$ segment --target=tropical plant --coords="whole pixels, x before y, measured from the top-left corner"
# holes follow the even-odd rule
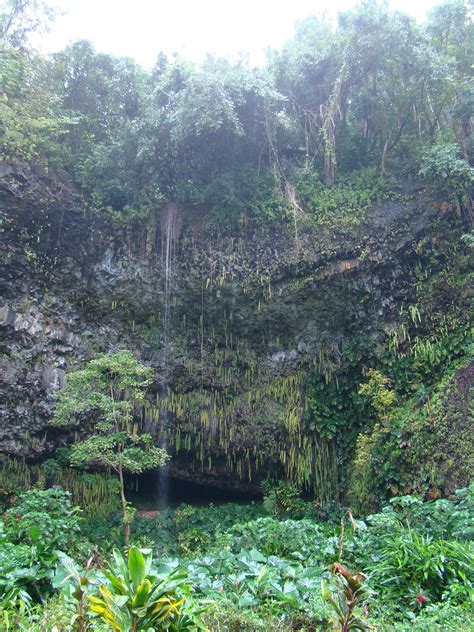
[[[265,517],[235,525],[217,536],[216,545],[236,553],[243,550],[256,549],[268,556],[273,555],[289,559],[310,560],[315,558],[322,559],[327,555],[331,559],[338,547],[331,539],[331,530],[310,520],[289,520],[281,521],[274,518]]]
[[[126,500],[124,474],[126,472],[135,474],[164,465],[169,457],[164,450],[155,446],[151,435],[146,433],[142,434],[138,433],[138,424],[134,423],[135,417],[140,406],[144,402],[145,390],[152,381],[152,370],[138,362],[130,351],[122,351],[115,354],[104,354],[89,362],[85,369],[70,373],[65,388],[57,393],[58,402],[51,425],[62,426],[71,423],[76,424],[86,416],[92,417],[94,430],[90,437],[73,445],[71,453],[71,465],[78,467],[86,467],[90,465],[99,465],[115,472],[118,476],[120,484],[120,492],[125,538],[128,542],[134,510]]]
[[[66,593],[69,601],[73,602],[76,606],[76,610],[71,619],[71,623],[78,632],[87,632],[89,629],[89,619],[87,613],[87,597],[91,587],[91,583],[89,578],[89,574],[93,561],[93,557],[89,558],[84,569],[81,569],[79,565],[70,557],[62,552],[58,551],[57,554],[61,566],[57,568],[53,581],[53,586],[63,590],[63,594]]]
[[[339,563],[334,563],[332,568],[338,590],[336,595],[330,591],[324,581],[322,583],[322,592],[323,596],[332,607],[335,613],[335,619],[339,627],[340,632],[348,632],[351,630],[359,630],[364,631],[372,629],[369,625],[360,618],[359,612],[370,596],[370,591],[363,585],[368,576],[361,573],[352,573]]]
[[[365,383],[360,385],[359,394],[367,397],[377,414],[384,418],[386,418],[388,411],[395,401],[396,396],[394,391],[388,388],[390,380],[377,370],[370,368],[367,373],[368,381]]]
[[[3,527],[5,535],[11,543],[33,545],[46,554],[51,554],[57,549],[63,550],[73,548],[79,532],[79,507],[73,507],[70,501],[70,493],[59,489],[49,489],[45,490],[33,488],[18,495],[16,505],[5,512],[3,516]]]
[[[296,485],[290,482],[284,481],[275,481],[267,480],[262,483],[262,489],[264,493],[263,504],[266,511],[271,515],[278,518],[291,517],[300,517],[305,513],[306,506],[300,495],[300,491]]]
[[[0,557],[0,603],[3,611],[11,611],[16,612],[29,609],[35,601],[40,601],[43,593],[47,593],[47,579],[52,575],[52,565],[51,560],[40,559],[34,548],[23,545],[15,545],[9,542],[4,538],[0,528],[0,543],[2,550]]]
[[[72,507],[68,493],[60,490],[47,490],[31,489],[19,495],[16,506],[6,511],[0,524],[0,592],[5,606],[13,610],[25,610],[51,593],[54,570],[58,562],[58,549],[78,551],[79,521],[77,515],[77,508]]]
[[[185,630],[194,624],[194,628],[205,629],[196,612],[189,618],[183,617],[180,608],[185,602],[182,592],[185,586],[186,573],[177,568],[168,575],[161,576],[152,570],[152,550],[133,547],[129,551],[127,561],[118,550],[114,551],[114,565],[103,572],[107,582],[99,586],[100,597],[89,595],[89,610],[109,624],[118,632],[125,630],[135,632],[152,630]]]
[[[465,159],[461,159],[459,148],[454,144],[443,144],[439,143],[427,149],[423,154],[419,171],[419,175],[431,184],[436,194],[446,201],[454,200],[459,212],[466,206],[470,210],[472,203],[472,191],[474,184],[474,170]]]
[[[412,602],[414,595],[422,595],[425,600],[436,602],[449,598],[455,603],[462,603],[470,598],[474,577],[474,557],[471,545],[462,542],[436,539],[428,534],[422,534],[408,527],[401,527],[379,537],[378,550],[366,566],[375,587],[379,587],[393,596]]]

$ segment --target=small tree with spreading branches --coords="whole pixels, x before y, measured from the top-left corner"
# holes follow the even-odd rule
[[[123,351],[113,354],[103,354],[89,362],[86,368],[70,373],[65,387],[57,393],[57,404],[52,422],[56,426],[78,425],[83,421],[92,419],[92,433],[88,438],[73,445],[70,463],[73,467],[101,466],[116,472],[120,483],[120,495],[123,517],[125,538],[128,542],[133,512],[125,496],[124,473],[138,474],[165,464],[169,457],[163,449],[155,446],[151,435],[138,433],[138,425],[135,421],[135,413],[144,400],[146,390],[152,380],[152,369],[139,363],[130,351]]]

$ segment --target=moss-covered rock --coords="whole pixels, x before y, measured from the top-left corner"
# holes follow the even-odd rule
[[[337,209],[326,208],[324,222],[313,220],[319,205],[306,199],[296,237],[292,221],[281,219],[251,227],[245,223],[228,232],[208,228],[197,210],[167,204],[144,226],[131,233],[106,223],[86,210],[66,179],[59,174],[49,175],[14,165],[3,171],[0,192],[5,259],[1,280],[4,299],[1,308],[4,350],[3,415],[0,424],[0,448],[8,453],[42,457],[72,438],[49,427],[55,389],[62,385],[66,372],[83,364],[97,352],[130,348],[155,371],[154,394],[142,411],[141,424],[165,440],[172,453],[175,474],[224,486],[252,487],[269,475],[285,476],[316,493],[323,501],[342,495],[346,486],[346,473],[358,434],[372,428],[375,420],[357,398],[358,383],[366,369],[381,363],[401,395],[411,388],[411,375],[441,370],[442,359],[416,366],[412,347],[418,341],[418,352],[438,327],[442,315],[446,331],[465,328],[465,316],[452,303],[466,304],[467,245],[460,239],[465,228],[455,219],[440,218],[434,202],[415,184],[399,183],[357,213],[357,222],[339,221]],[[449,358],[460,356],[462,349],[447,352]],[[420,291],[430,287],[421,304]]]

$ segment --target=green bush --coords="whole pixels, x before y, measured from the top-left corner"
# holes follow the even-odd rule
[[[283,518],[295,518],[302,517],[308,508],[300,496],[300,490],[295,484],[285,481],[276,481],[267,480],[262,483],[262,489],[264,493],[263,504],[266,511],[274,517]]]
[[[132,539],[136,542],[142,542],[145,537],[152,543],[156,553],[162,556],[171,556],[176,554],[177,548],[185,555],[187,550],[192,554],[192,541],[198,542],[199,548],[199,553],[212,548],[217,534],[231,528],[235,525],[265,515],[265,511],[260,503],[253,502],[245,505],[234,503],[216,506],[211,503],[207,506],[193,507],[189,505],[183,504],[178,507],[165,510],[152,520],[137,517],[132,527]],[[107,521],[94,520],[87,520],[87,535],[90,540],[96,542],[98,536],[103,546],[107,548]],[[120,547],[121,543],[117,541],[116,545]]]
[[[474,185],[474,171],[467,162],[459,157],[459,150],[458,145],[447,143],[445,144],[438,144],[431,147],[423,154],[419,170],[419,175],[429,181],[435,188],[437,192],[446,194],[454,192],[461,195],[468,194]]]
[[[415,496],[397,497],[379,513],[351,523],[341,538],[341,526],[333,522],[317,522],[313,519],[287,520],[261,516],[262,506],[257,504],[201,507],[184,506],[164,512],[153,521],[137,520],[133,536],[141,541],[153,539],[163,544],[151,560],[151,551],[142,552],[146,575],[133,579],[139,559],[133,562],[117,553],[105,573],[100,557],[93,557],[86,565],[57,551],[48,560],[39,557],[34,544],[8,542],[1,523],[0,590],[3,594],[3,616],[12,629],[38,631],[54,627],[69,632],[82,621],[92,630],[109,630],[112,619],[123,629],[128,629],[138,612],[138,593],[145,598],[142,612],[144,626],[159,585],[169,609],[163,625],[176,630],[195,629],[202,618],[212,630],[301,630],[324,629],[332,618],[331,609],[321,593],[321,581],[331,582],[330,566],[339,561],[345,567],[360,569],[369,576],[362,589],[375,589],[369,612],[343,611],[349,596],[349,584],[331,598],[343,608],[337,616],[360,617],[385,629],[443,630],[460,629],[468,620],[469,597],[473,581],[471,539],[473,489],[458,491],[456,498],[426,502]],[[162,555],[164,550],[176,554],[181,540],[186,556],[168,559]],[[96,617],[86,611],[90,595],[96,608]],[[101,537],[106,538],[107,524],[100,524]],[[209,611],[202,613],[203,604],[210,604]]]
[[[407,527],[403,527],[380,538],[379,552],[366,567],[375,586],[386,595],[390,595],[394,599],[404,599],[410,604],[416,605],[416,600],[422,603],[426,601],[433,602],[450,599],[456,603],[463,603],[469,599],[474,579],[474,557],[472,549],[469,545],[456,541],[438,540],[429,535],[423,535]]]
[[[167,575],[159,575],[152,567],[152,551],[131,547],[126,560],[119,551],[114,551],[114,563],[104,574],[106,581],[99,586],[100,596],[88,596],[90,611],[117,630],[127,630],[140,631],[173,629],[177,630],[204,629],[199,612],[194,609],[186,609],[186,597],[190,597],[189,588],[185,583],[186,574],[177,568]]]
[[[333,229],[352,230],[363,223],[368,209],[378,202],[393,195],[394,182],[389,179],[380,176],[374,168],[368,168],[341,176],[334,187],[328,187],[321,182],[319,174],[313,173],[309,174],[297,184],[297,193],[307,213],[305,217],[305,221],[317,227]]]
[[[296,521],[292,520],[280,521],[274,518],[267,517],[236,525],[217,537],[217,546],[226,548],[236,553],[243,550],[256,549],[268,556],[273,555],[286,558],[301,560],[331,558],[337,548],[329,535],[330,531],[309,520],[302,520]]]
[[[420,497],[412,496],[394,497],[390,502],[390,506],[386,508],[386,513],[391,511],[396,516],[398,521],[420,532],[428,533],[433,537],[443,539],[474,540],[474,527],[472,519],[474,512],[474,484],[468,488],[457,490],[454,499],[441,499],[424,503]]]
[[[14,544],[22,544],[33,545],[44,554],[52,554],[57,549],[63,550],[75,548],[79,531],[78,508],[72,506],[70,500],[70,493],[55,489],[32,489],[21,493],[18,497],[16,505],[5,512],[3,521],[5,537]]]
[[[44,597],[50,594],[52,589],[51,582],[58,559],[56,550],[78,551],[79,522],[77,515],[78,510],[71,505],[68,493],[60,490],[48,490],[33,489],[19,494],[16,506],[4,512],[0,530],[0,543],[2,551],[0,558],[0,591],[4,596],[5,606],[15,610],[29,604],[31,600],[42,601]]]

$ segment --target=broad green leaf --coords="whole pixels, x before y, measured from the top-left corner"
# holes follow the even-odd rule
[[[135,592],[146,575],[146,566],[144,557],[140,550],[133,546],[130,550],[128,558],[128,567],[133,588]]]
[[[151,582],[146,578],[142,580],[142,581],[138,587],[135,595],[132,601],[132,608],[141,608],[146,602],[151,590]]]

